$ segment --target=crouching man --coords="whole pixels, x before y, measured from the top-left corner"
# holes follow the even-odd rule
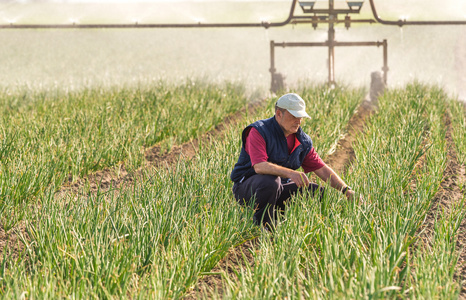
[[[313,172],[325,182],[329,181],[330,186],[342,192],[350,200],[354,197],[354,192],[330,167],[325,164],[313,148],[312,140],[300,127],[303,118],[310,118],[305,109],[305,102],[298,94],[288,93],[279,98],[275,106],[275,115],[268,119],[256,121],[245,128],[242,133],[242,149],[238,160],[230,176],[234,183],[233,192],[237,201],[243,205],[254,201],[254,222],[273,230],[277,216],[277,211],[285,211],[285,201],[298,191],[308,189],[310,193],[321,198],[325,189],[314,183],[311,183],[305,173]],[[302,166],[304,172],[295,171]]]

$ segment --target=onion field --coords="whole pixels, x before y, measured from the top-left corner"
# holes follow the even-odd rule
[[[464,104],[451,98],[440,88],[415,82],[400,88],[386,90],[372,106],[373,112],[357,131],[349,160],[343,165],[332,165],[360,196],[362,201],[351,202],[329,186],[322,202],[304,193],[292,198],[285,213],[286,221],[279,225],[273,235],[252,224],[252,209],[238,205],[232,195],[229,175],[239,155],[241,130],[251,122],[272,116],[277,96],[262,98],[254,108],[248,104],[259,99],[246,93],[243,86],[235,84],[213,85],[200,82],[187,82],[177,85],[160,82],[151,86],[113,89],[86,89],[79,91],[1,91],[0,97],[0,297],[6,299],[90,298],[107,299],[422,299],[456,299],[464,294],[464,261],[466,157],[466,110]],[[304,84],[294,90],[305,99],[311,119],[303,122],[303,128],[312,138],[317,151],[324,161],[341,154],[341,140],[347,139],[353,119],[358,117],[366,93],[363,89]],[[84,186],[79,191],[66,187],[77,180],[89,180],[95,172],[120,169],[123,164],[132,180],[96,191]],[[146,161],[145,151],[156,146],[162,159],[176,146],[192,142],[197,141],[194,155],[179,154],[175,163],[155,164]]]
[[[204,83],[191,81],[179,86],[160,84],[154,87],[141,87],[137,89],[122,88],[113,90],[87,89],[77,92],[55,91],[56,92],[22,90],[18,92],[5,91],[1,94],[0,123],[1,136],[0,151],[0,189],[2,197],[2,224],[6,231],[21,218],[14,213],[13,218],[8,211],[21,207],[19,214],[23,212],[22,207],[37,198],[41,193],[50,188],[54,190],[66,181],[72,181],[103,168],[121,165],[130,170],[141,166],[144,160],[145,149],[155,144],[160,144],[160,151],[169,151],[174,143],[183,143],[216,126],[225,116],[241,108],[247,101],[242,87],[226,84],[222,89]]]

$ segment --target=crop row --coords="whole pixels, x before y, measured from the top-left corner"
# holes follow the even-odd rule
[[[457,102],[452,102],[450,110],[452,117],[452,121],[454,125],[453,128],[452,136],[454,140],[456,146],[456,150],[459,163],[466,164],[466,107],[465,103]]]
[[[16,222],[4,218],[10,218],[8,211],[25,205],[49,188],[59,187],[67,180],[73,180],[104,168],[124,163],[127,169],[131,170],[141,165],[144,160],[144,150],[155,144],[160,144],[162,151],[168,151],[173,144],[185,142],[211,129],[223,120],[225,116],[243,107],[247,100],[244,89],[240,86],[229,84],[218,86],[193,81],[177,86],[160,83],[155,86],[135,88],[107,89],[90,89],[73,92],[59,91],[38,92],[25,89],[16,92],[4,91],[0,96],[0,197],[2,226]]]
[[[27,235],[23,237],[27,247],[23,257],[15,260],[7,249],[0,267],[0,292],[3,297],[19,297],[25,293],[31,298],[72,297],[95,297],[102,298],[119,297],[164,299],[181,297],[191,289],[203,274],[207,274],[226,254],[229,249],[261,234],[251,221],[251,211],[239,208],[232,196],[229,175],[239,152],[241,127],[229,127],[221,138],[201,144],[196,159],[189,161],[182,160],[170,170],[160,169],[148,170],[144,180],[127,189],[119,191],[93,194],[76,198],[70,194],[61,201],[55,201],[53,193],[47,192],[40,199],[40,206],[27,209],[25,215]],[[343,132],[346,124],[363,95],[361,90],[327,90],[323,86],[299,91],[308,102],[308,110],[314,118],[304,125],[311,136],[316,135],[314,140],[319,152],[324,154],[330,151],[335,142]],[[256,119],[271,116],[275,99],[271,99],[266,109],[246,118],[242,126]]]

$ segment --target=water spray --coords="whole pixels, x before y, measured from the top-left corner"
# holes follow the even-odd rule
[[[381,24],[386,25],[394,25],[402,27],[402,26],[411,25],[466,25],[466,21],[462,20],[450,21],[409,21],[405,18],[401,17],[400,19],[396,21],[392,21],[381,19],[377,13],[376,6],[375,8],[374,0],[369,0],[369,1],[373,15],[376,21]]]
[[[270,58],[271,90],[276,91],[284,87],[284,76],[276,71],[275,64],[275,47],[328,47],[328,81],[329,85],[335,85],[335,56],[334,51],[335,47],[370,46],[383,47],[383,64],[382,68],[383,84],[387,83],[388,66],[387,61],[388,44],[386,38],[382,41],[338,42],[335,38],[335,26],[342,23],[346,29],[350,28],[352,23],[379,23],[385,25],[405,26],[410,25],[466,25],[466,21],[408,21],[405,17],[395,21],[385,20],[379,17],[373,0],[369,0],[374,19],[353,19],[350,15],[359,14],[365,0],[354,0],[336,1],[344,5],[337,7],[334,0],[328,0],[328,8],[316,8],[316,0],[292,0],[288,17],[282,22],[271,22],[264,20],[254,23],[203,23],[203,20],[196,20],[196,23],[161,24],[153,23],[140,23],[138,19],[133,19],[132,23],[122,24],[80,24],[78,20],[70,20],[70,24],[18,24],[12,20],[6,24],[0,25],[0,29],[85,29],[106,28],[110,29],[137,28],[217,28],[240,27],[262,27],[266,29],[273,27],[280,27],[292,24],[311,24],[315,30],[320,24],[328,24],[328,39],[324,42],[318,42],[298,43],[270,41]],[[295,16],[296,4],[301,7],[302,14]]]

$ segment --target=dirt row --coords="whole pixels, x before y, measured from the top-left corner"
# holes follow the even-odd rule
[[[466,173],[465,166],[458,163],[455,145],[451,134],[452,130],[452,125],[448,112],[444,117],[445,125],[447,129],[446,133],[447,151],[447,163],[443,175],[443,181],[441,182],[439,190],[434,197],[432,206],[428,213],[421,237],[421,242],[425,245],[432,245],[432,241],[435,223],[438,222],[439,214],[443,211],[450,212],[454,206],[461,202],[466,192],[459,187],[466,183]],[[459,281],[462,287],[460,295],[460,299],[466,299],[466,252],[463,250],[466,244],[466,219],[463,219],[458,232],[456,250],[461,253],[456,267],[455,275],[455,279]]]
[[[427,221],[431,227],[435,221],[435,215],[439,209],[444,209],[447,211],[451,211],[452,207],[460,202],[465,195],[465,191],[459,187],[466,183],[466,173],[465,166],[458,163],[455,145],[451,134],[452,130],[451,120],[448,114],[445,115],[445,124],[447,128],[446,136],[447,146],[447,165],[443,174],[444,180],[442,181],[440,191],[436,194],[434,202],[435,204],[429,214]],[[460,299],[466,299],[466,252],[463,250],[466,245],[466,219],[463,219],[459,228],[456,249],[460,253],[461,253],[457,264],[455,278],[461,281],[461,288]]]
[[[461,253],[458,262],[456,266],[456,276],[457,280],[460,280],[462,288],[460,294],[460,299],[466,299],[466,252],[465,248],[466,244],[466,218],[464,218],[461,223],[458,234],[457,241],[456,250]],[[463,186],[466,181],[466,174],[465,165],[461,165],[459,170],[460,178],[463,184]],[[458,195],[461,191],[456,187],[454,192]],[[464,189],[462,193],[464,198],[466,195]]]
[[[330,166],[335,170],[337,174],[343,174],[346,170],[344,169],[353,162],[355,158],[354,150],[352,145],[355,143],[357,137],[364,129],[367,119],[377,110],[377,103],[373,101],[364,100],[356,112],[349,121],[347,128],[347,133],[343,139],[340,139],[337,145],[336,151],[329,156],[326,160],[326,164]]]

